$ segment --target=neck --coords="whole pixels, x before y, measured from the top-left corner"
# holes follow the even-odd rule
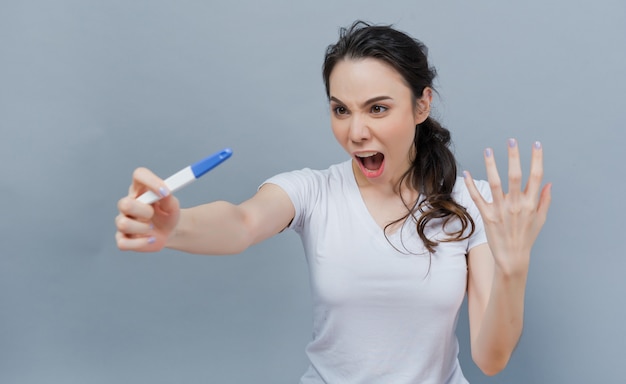
[[[400,180],[402,175],[393,178],[388,182],[382,182],[378,183],[370,181],[361,171],[358,165],[357,165],[353,159],[352,164],[352,169],[357,184],[360,190],[370,193],[375,193],[384,197],[403,196],[405,201],[415,201],[420,194],[411,186],[407,182],[407,177],[402,181],[402,185],[400,185]]]

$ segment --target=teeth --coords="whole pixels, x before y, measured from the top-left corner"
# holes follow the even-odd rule
[[[363,152],[361,153],[357,153],[356,156],[362,158],[373,156],[377,154],[379,152]]]

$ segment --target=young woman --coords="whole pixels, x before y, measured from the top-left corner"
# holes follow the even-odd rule
[[[529,181],[523,190],[518,146],[514,139],[509,140],[509,192],[504,194],[491,149],[484,150],[488,181],[475,182],[467,172],[458,178],[455,160],[449,149],[450,133],[429,115],[435,72],[428,64],[424,45],[394,28],[357,22],[347,29],[342,29],[339,40],[327,49],[323,72],[331,113],[331,127],[336,138],[350,156],[349,160],[320,171],[307,169],[281,174],[267,180],[252,198],[238,205],[221,201],[181,210],[177,199],[169,194],[162,180],[145,168],[136,169],[128,195],[119,201],[116,239],[120,250],[158,251],[166,247],[199,254],[235,254],[290,227],[301,235],[310,271],[314,311],[313,338],[306,349],[311,364],[300,383],[466,383],[457,359],[458,349],[455,328],[464,294],[468,297],[472,356],[477,365],[490,376],[504,369],[522,332],[525,288],[531,248],[545,220],[550,202],[550,183],[542,189],[542,147],[537,141],[533,147]],[[167,197],[151,206],[134,200],[147,189]]]

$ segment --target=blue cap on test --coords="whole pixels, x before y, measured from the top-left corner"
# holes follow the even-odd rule
[[[191,165],[191,169],[196,179],[200,177],[210,170],[214,168],[232,155],[232,149],[226,148],[221,151],[209,156],[204,159],[197,162]]]

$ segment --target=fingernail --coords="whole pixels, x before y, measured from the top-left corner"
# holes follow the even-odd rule
[[[510,148],[514,148],[515,147],[517,143],[515,139],[511,138],[508,140],[508,144]]]
[[[537,141],[534,144],[535,149],[541,149],[542,147],[542,146],[541,142]]]
[[[469,176],[469,175],[468,171],[463,171],[463,176],[464,178],[468,178]]]
[[[149,224],[149,229],[152,230],[154,229],[154,224],[152,223]]]
[[[153,235],[152,237],[148,238],[148,243],[151,244],[155,243],[156,239]]]
[[[166,197],[169,193],[169,191],[164,187],[160,187],[159,190],[160,194],[162,197]]]
[[[491,148],[486,148],[484,152],[486,157],[490,157],[492,156],[492,152]]]

